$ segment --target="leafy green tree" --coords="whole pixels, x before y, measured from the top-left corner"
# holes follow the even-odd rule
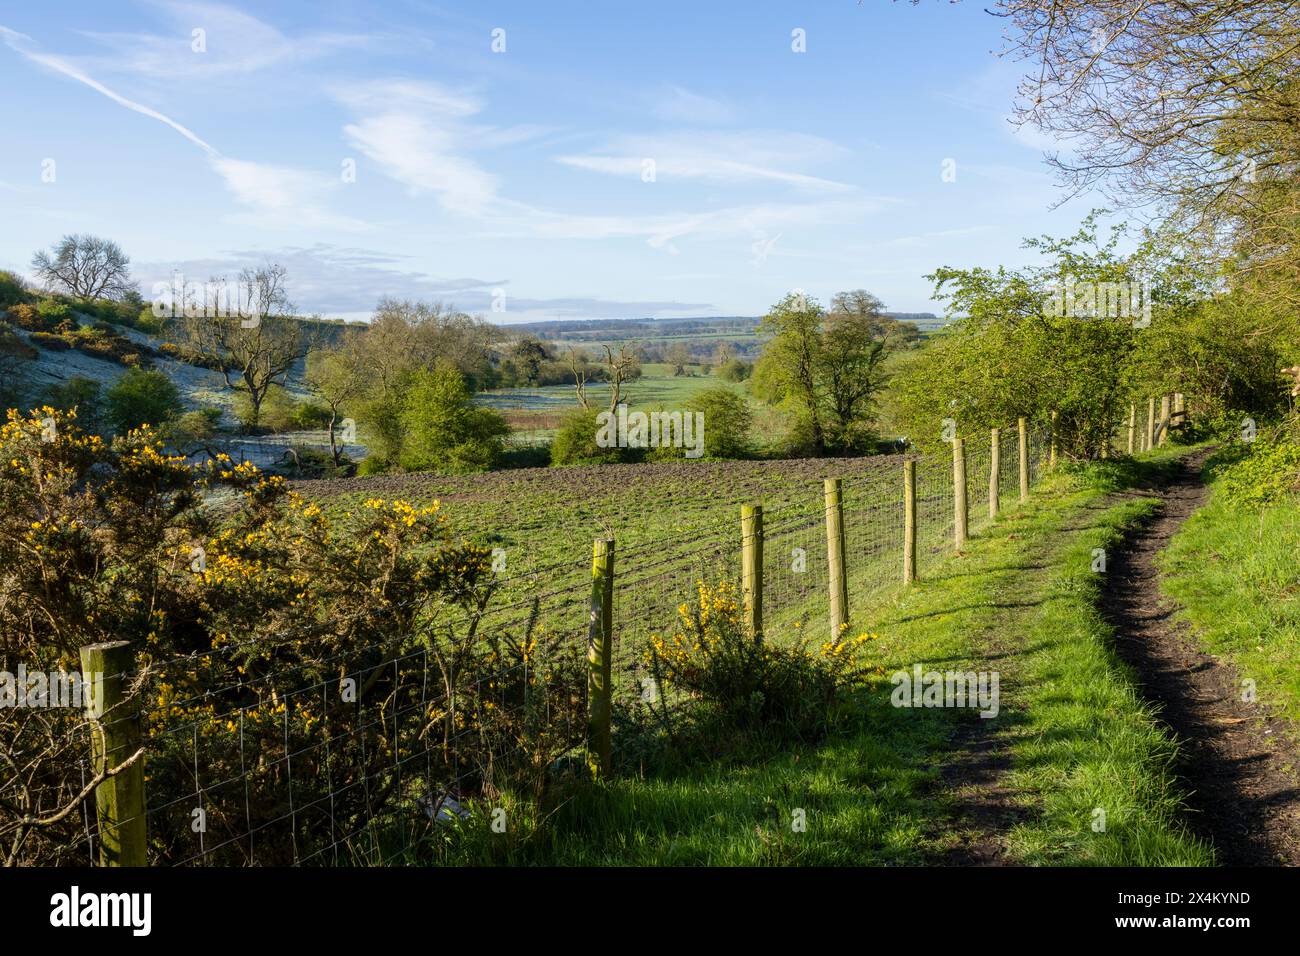
[[[435,470],[454,473],[487,470],[498,462],[504,450],[504,439],[510,427],[497,412],[475,404],[464,377],[456,366],[440,359],[431,370],[421,370],[413,374],[405,391],[405,401],[401,416],[404,435],[399,465],[408,471]]]
[[[158,425],[166,423],[181,411],[182,405],[177,387],[164,373],[156,370],[130,369],[107,390],[105,418],[114,433],[121,435],[147,424]]]

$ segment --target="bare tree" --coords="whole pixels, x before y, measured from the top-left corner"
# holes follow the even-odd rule
[[[576,395],[579,404],[584,410],[590,407],[585,390],[591,372],[591,368],[586,352],[571,346],[566,353],[565,359],[573,376]]]
[[[245,390],[251,407],[250,427],[257,427],[264,399],[274,385],[283,385],[290,371],[308,352],[313,337],[302,320],[295,317],[285,286],[287,271],[282,265],[269,263],[257,268],[245,268],[238,278],[240,315],[205,315],[181,321],[183,337],[193,351],[219,369],[228,387]],[[225,281],[214,277],[212,284],[219,287]]]
[[[81,300],[101,298],[120,299],[134,289],[129,272],[130,259],[115,242],[87,234],[65,235],[51,251],[39,250],[33,257],[32,266],[37,277],[49,288],[67,293]]]
[[[640,376],[641,372],[640,363],[634,350],[626,345],[619,346],[617,355],[609,345],[604,345],[605,359],[605,375],[611,386],[610,411],[615,412],[622,398],[622,387],[624,383]]]

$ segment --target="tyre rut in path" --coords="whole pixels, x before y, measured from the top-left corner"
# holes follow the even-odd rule
[[[1214,845],[1219,863],[1229,865],[1300,865],[1300,782],[1296,777],[1297,755],[1282,721],[1270,719],[1258,705],[1242,702],[1242,684],[1235,668],[1199,650],[1187,627],[1172,619],[1172,605],[1161,597],[1156,557],[1183,522],[1208,496],[1200,473],[1207,451],[1184,458],[1174,476],[1148,489],[1162,496],[1164,504],[1155,517],[1133,531],[1109,558],[1101,610],[1115,631],[1115,650],[1135,670],[1142,693],[1160,708],[1160,715],[1179,740],[1178,772],[1186,788],[1189,827]]]

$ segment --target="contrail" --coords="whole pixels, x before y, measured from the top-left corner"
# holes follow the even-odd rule
[[[0,25],[0,33],[6,45],[27,59],[81,82],[122,106],[167,125],[204,150],[210,157],[219,158],[221,153],[186,127],[167,116],[151,108],[122,96],[59,58],[51,55],[36,52],[26,47],[32,38]]]

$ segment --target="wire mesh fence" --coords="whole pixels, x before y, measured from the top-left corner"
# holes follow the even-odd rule
[[[0,783],[0,851],[5,861],[95,866],[134,833],[144,833],[143,857],[153,866],[370,865],[422,862],[449,822],[480,810],[500,790],[586,770],[592,721],[589,643],[600,616],[593,607],[591,539],[575,530],[563,549],[519,548],[496,569],[489,596],[477,610],[454,613],[421,633],[326,654],[305,651],[304,637],[292,633],[255,647],[233,642],[199,653],[158,661],[141,654],[122,678],[121,696],[95,721],[76,709],[0,710],[6,771]],[[915,461],[917,571],[923,579],[953,552],[957,489],[950,455],[891,455],[873,459],[839,482],[837,504],[819,481],[808,480],[763,512],[757,583],[764,640],[827,640],[833,635],[830,593],[835,577],[827,520],[842,517],[843,573],[855,625],[868,607],[902,587],[905,510],[902,462]],[[610,700],[621,718],[668,722],[686,701],[653,672],[650,638],[678,629],[680,610],[701,583],[726,582],[747,595],[738,499],[726,494],[688,506],[711,516],[676,534],[614,548]],[[988,522],[994,489],[1004,509],[1015,505],[1024,475],[1032,486],[1042,474],[1049,440],[1042,432],[1027,433],[1024,463],[1015,426],[1002,429],[996,471],[989,436],[965,438],[966,498],[972,532]],[[132,809],[128,779],[138,772],[143,796]],[[123,801],[106,800],[107,787],[117,787]],[[96,772],[127,764],[115,777]]]

